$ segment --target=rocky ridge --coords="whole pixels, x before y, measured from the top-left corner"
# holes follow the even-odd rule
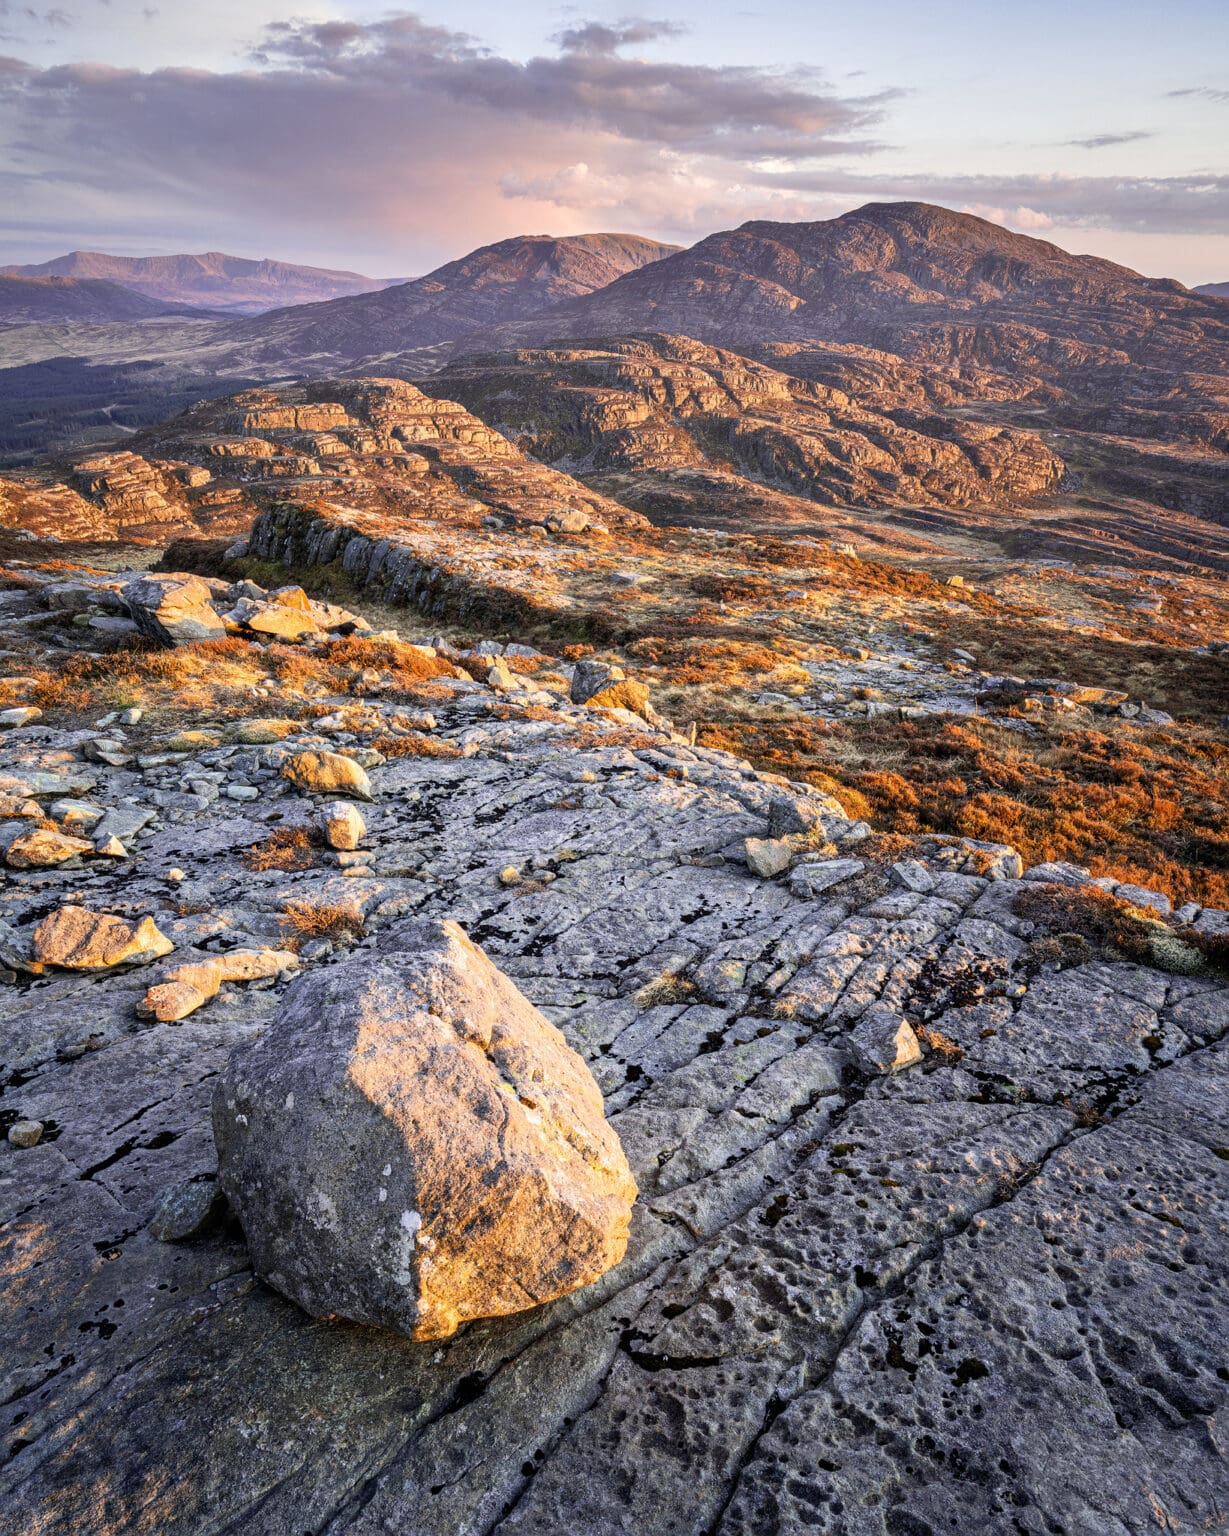
[[[323,1530],[705,1532],[987,1529],[1199,1529],[1219,1508],[1217,1300],[1224,1268],[1229,992],[1197,948],[1225,933],[1227,914],[1194,908],[1164,920],[1146,890],[1120,893],[1146,949],[1130,964],[1069,928],[1115,892],[1068,865],[1027,869],[1011,848],[948,837],[885,845],[828,798],[621,710],[574,702],[574,669],[529,647],[311,637],[288,645],[254,638],[178,645],[123,719],[47,713],[0,736],[3,792],[57,824],[122,838],[124,851],[9,872],[0,941],[13,978],[1,1000],[6,1228],[7,1509],[72,1530],[106,1519],[127,1529],[186,1533],[230,1525]],[[297,947],[294,968],[342,983],[353,963],[395,961],[423,919],[455,920],[588,1061],[641,1189],[625,1260],[594,1286],[517,1318],[475,1323],[436,1345],[314,1320],[257,1283],[216,1190],[208,1105],[227,1056],[277,1020],[288,974],[246,962],[178,1023],[142,1014],[158,964],[31,972],[34,929],[68,904],[121,919],[130,935],[148,918],[176,968]],[[307,753],[351,760],[371,781],[356,848],[338,850],[305,835],[337,810],[285,769]],[[32,570],[19,610],[64,577]]]
[[[7,275],[0,270],[0,327],[53,324],[137,322],[163,316],[209,318],[208,310],[142,295],[119,283],[101,278]]]
[[[424,390],[459,400],[539,458],[580,475],[637,472],[634,499],[650,498],[660,507],[673,473],[728,468],[745,479],[829,504],[883,506],[894,502],[951,507],[1025,501],[1053,492],[1064,474],[1063,461],[1032,432],[952,421],[898,403],[880,413],[841,389],[784,374],[731,352],[676,336],[653,336],[467,357],[421,383]]]
[[[160,426],[132,437],[127,449],[0,477],[0,525],[50,540],[163,542],[176,533],[222,535],[244,531],[273,497],[313,502],[333,494],[409,518],[417,516],[464,524],[493,513],[537,522],[571,509],[607,526],[640,526],[641,516],[550,468],[532,462],[524,453],[455,402],[428,397],[400,380],[365,379],[327,382],[274,391],[259,389],[197,405]]]

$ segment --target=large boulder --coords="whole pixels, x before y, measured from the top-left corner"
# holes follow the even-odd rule
[[[636,1188],[617,1136],[604,1120],[601,1095],[585,1064],[563,1037],[453,922],[418,921],[397,931],[398,950],[341,964],[291,983],[274,1027],[231,1057],[216,1089],[213,1112],[220,1182],[243,1224],[256,1271],[310,1313],[393,1327],[419,1340],[445,1337],[466,1320],[517,1312],[590,1284],[623,1258]]]
[[[170,645],[223,638],[226,633],[224,622],[212,605],[211,588],[197,576],[178,574],[148,574],[127,583],[121,591],[132,619],[142,633],[164,645]]]

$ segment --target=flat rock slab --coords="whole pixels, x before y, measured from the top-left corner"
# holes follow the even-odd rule
[[[244,850],[269,834],[266,799],[246,811],[186,794],[133,834],[131,865],[11,874],[6,922],[22,938],[74,892],[93,910],[153,917],[184,965],[288,942],[290,914],[342,923],[318,948],[302,941],[303,991],[396,966],[409,924],[455,920],[588,1064],[640,1188],[623,1260],[588,1287],[522,1313],[469,1323],[440,1341],[310,1316],[256,1278],[237,1222],[194,1222],[216,1169],[209,1106],[232,1051],[273,1037],[289,981],[233,982],[178,1024],[138,1018],[149,972],[27,976],[0,991],[1,1109],[45,1127],[36,1146],[0,1145],[0,1369],[9,1431],[0,1500],[16,1528],[205,1536],[206,1532],[719,1536],[818,1530],[837,1536],[1212,1531],[1225,1510],[1224,1358],[1229,992],[1220,980],[1103,962],[1037,970],[1008,866],[917,858],[928,878],[901,883],[866,855],[836,883],[758,879],[743,863],[744,841],[781,833],[781,785],[659,733],[648,748],[582,706],[520,714],[508,700],[441,679],[434,735],[464,757],[404,755],[373,769],[365,818],[374,874],[250,869]],[[855,1035],[875,1009],[915,1027],[922,1058],[904,1072],[877,1072]],[[72,794],[51,732],[45,758],[0,743],[0,774]],[[95,799],[137,811],[150,782],[131,768],[96,765]],[[289,792],[275,808],[318,816]]]

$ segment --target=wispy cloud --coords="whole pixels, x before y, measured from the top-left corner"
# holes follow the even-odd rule
[[[1085,138],[1079,138],[1065,141],[1066,147],[1076,147],[1092,150],[1125,144],[1155,137],[1155,132],[1142,130],[1134,130],[1122,132],[1109,132]]]
[[[1229,102],[1229,89],[1220,89],[1207,86],[1198,86],[1175,89],[1166,93],[1169,98],[1196,98],[1218,103]]]

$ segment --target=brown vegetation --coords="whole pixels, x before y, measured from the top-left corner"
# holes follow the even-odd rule
[[[350,943],[365,935],[366,927],[361,913],[349,906],[318,903],[303,899],[287,900],[282,921],[288,934],[287,945],[293,950],[314,939],[322,938],[335,942]]]
[[[848,811],[884,829],[908,834],[938,832],[1013,844],[1028,863],[1067,859],[1122,880],[1162,888],[1175,900],[1229,907],[1229,746],[1220,734],[1198,729],[1085,727],[1043,720],[1027,733],[984,718],[901,720],[883,717],[830,724],[801,720],[726,720],[700,725],[701,743],[731,750],[765,768],[799,775],[841,798]]]

